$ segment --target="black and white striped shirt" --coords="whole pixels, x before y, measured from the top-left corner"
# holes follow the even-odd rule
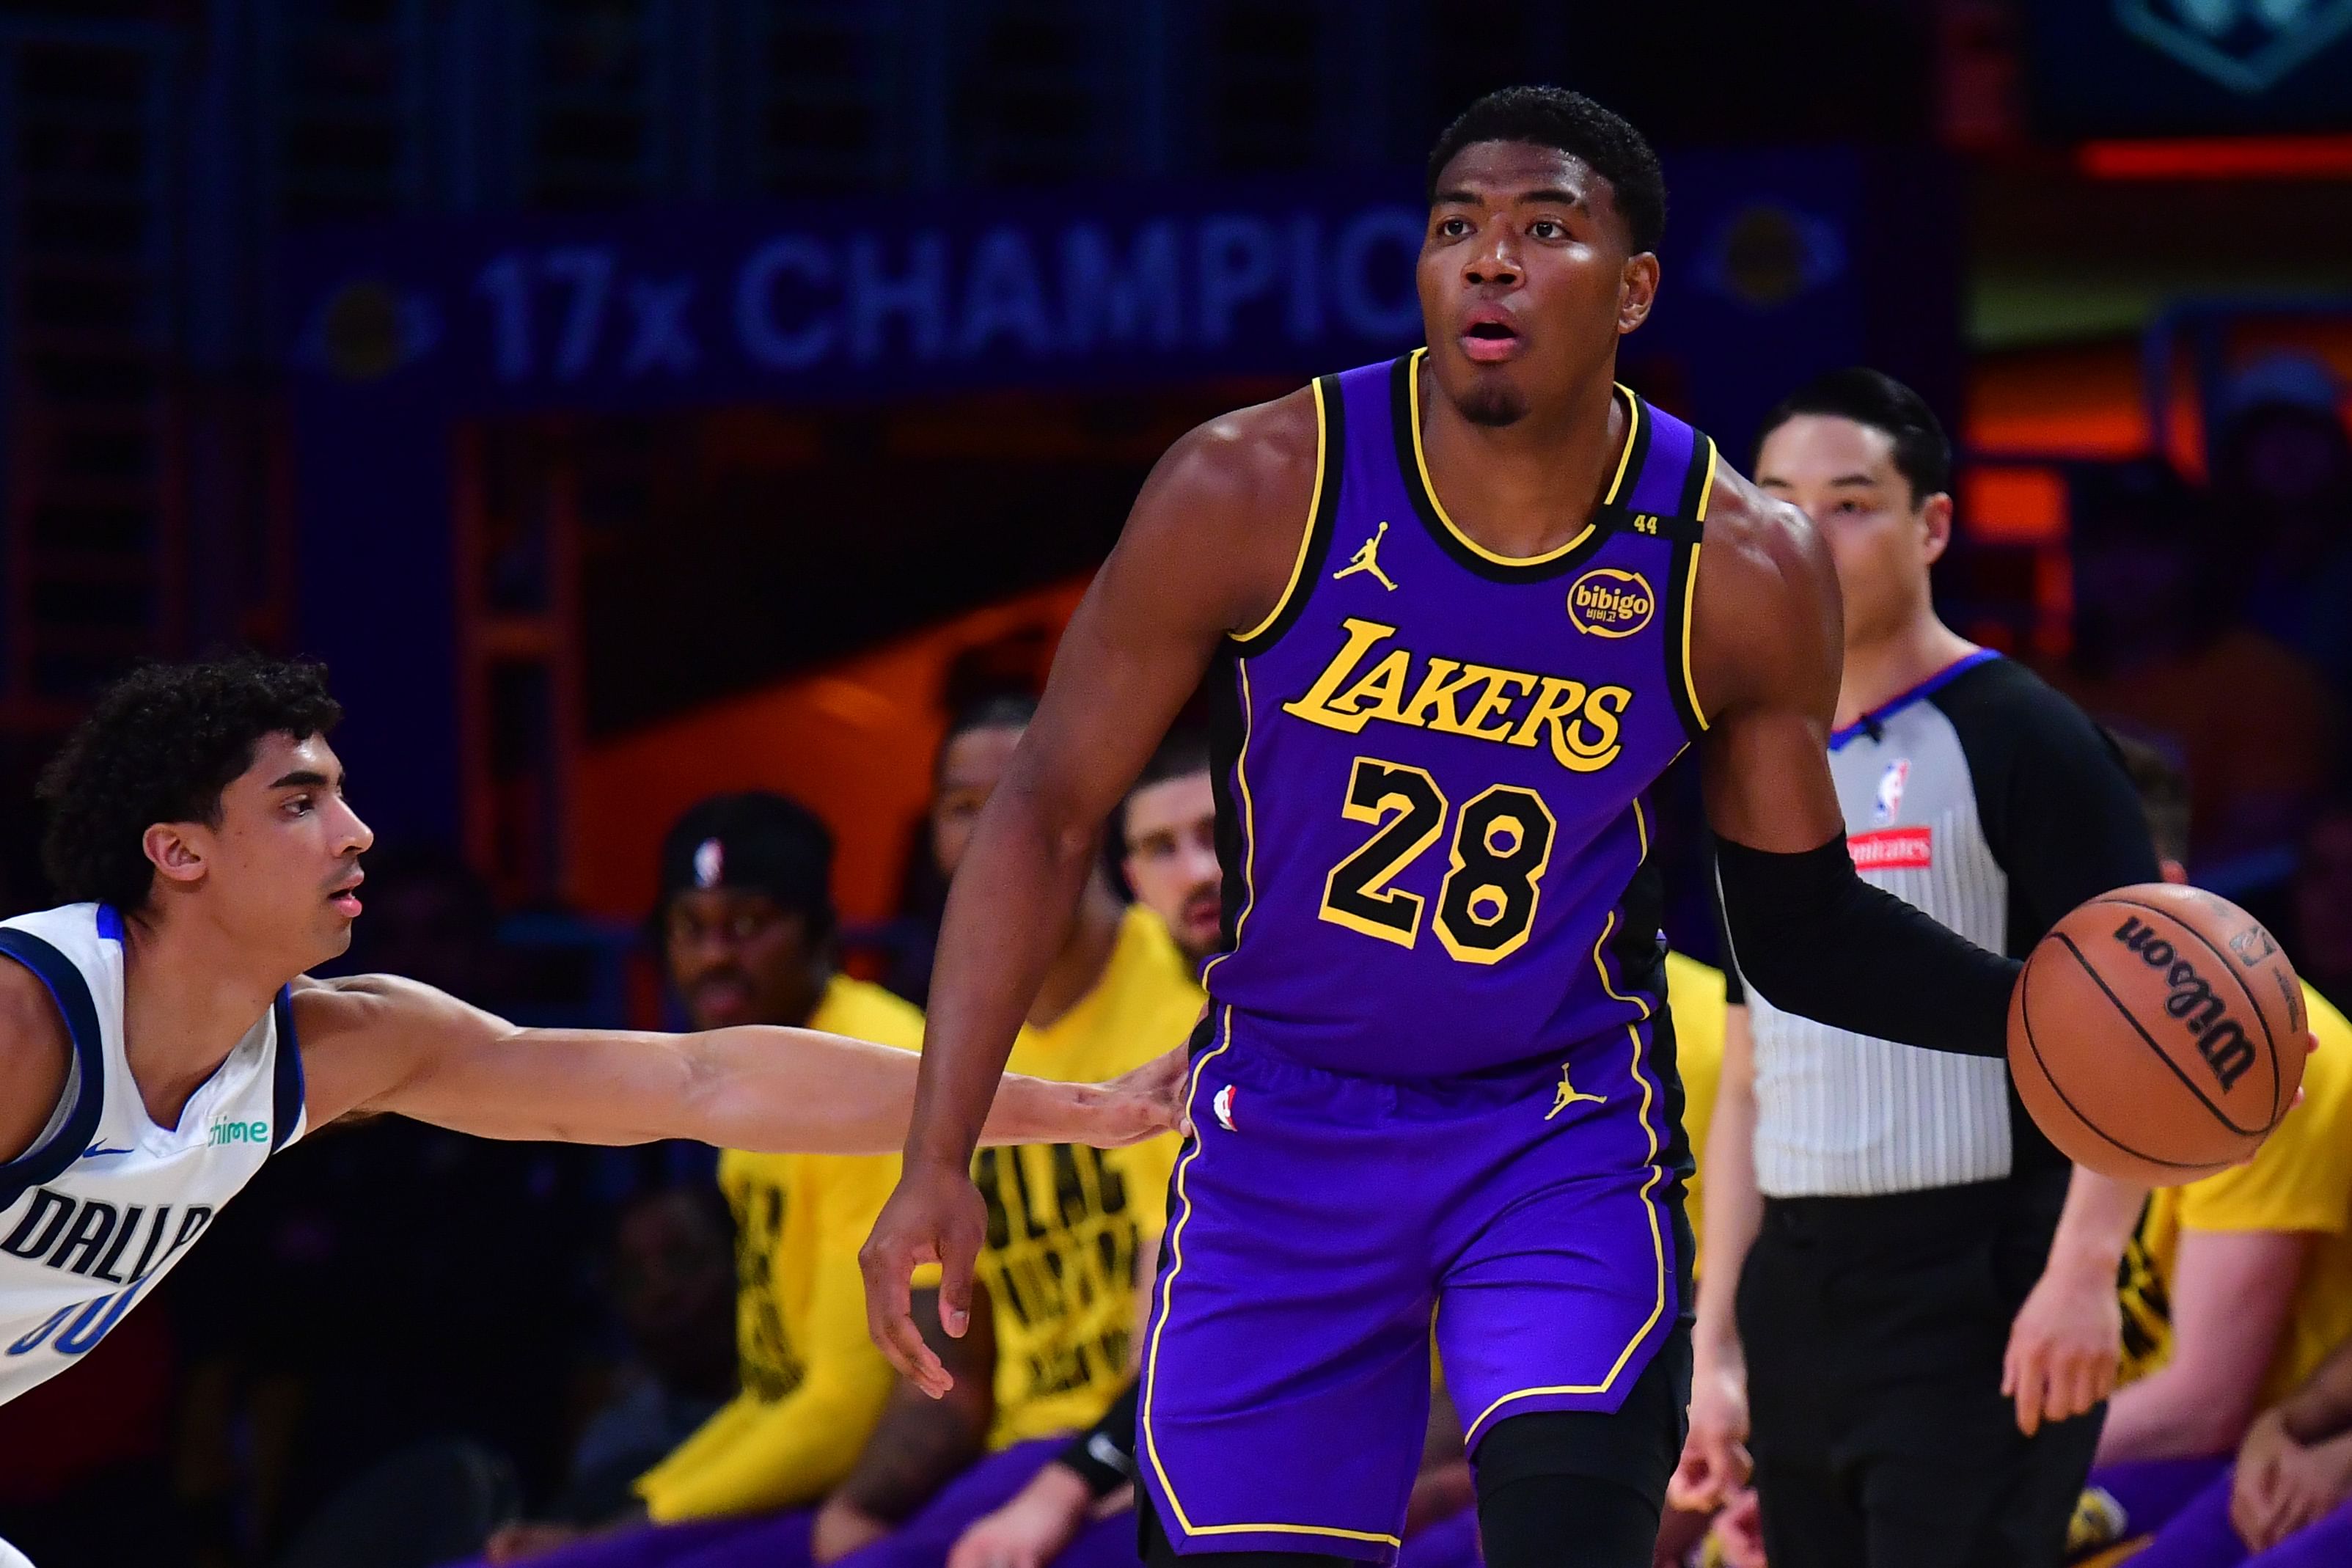
[[[1982,946],[2021,958],[2059,917],[2095,894],[2158,876],[2135,791],[2109,742],[2081,711],[2017,663],[1980,650],[1832,736],[1830,762],[1857,868],[1863,877]],[[1751,1008],[1757,1111],[1755,1158],[1759,1189],[1769,1197],[1874,1195],[1991,1180],[2063,1163],[2018,1107],[2003,1060],[1924,1050],[1827,1026],[1773,1007],[1761,994],[1734,993]]]

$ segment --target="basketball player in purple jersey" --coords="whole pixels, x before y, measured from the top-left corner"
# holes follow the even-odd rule
[[[1828,552],[1803,517],[1733,474],[1706,437],[1613,384],[1616,345],[1653,308],[1664,195],[1655,158],[1633,127],[1572,92],[1520,88],[1482,99],[1438,141],[1418,281],[1429,347],[1211,422],[1163,458],[1066,637],[1043,708],[983,819],[950,900],[905,1174],[864,1253],[874,1332],[905,1372],[936,1392],[946,1376],[906,1315],[912,1267],[941,1260],[943,1326],[961,1333],[984,1215],[968,1161],[1002,1061],[1090,865],[1100,822],[1213,663],[1227,951],[1205,974],[1213,1004],[1194,1041],[1190,1117],[1145,1350],[1138,1449],[1146,1562],[1207,1555],[1213,1568],[1393,1559],[1422,1441],[1432,1325],[1476,1467],[1484,1549],[1493,1568],[1648,1564],[1688,1388],[1686,1170],[1643,791],[1686,745],[1698,745],[1731,930],[1750,984],[1790,1010],[1933,1049],[2000,1053],[2014,964],[1977,949],[1855,876],[1824,756],[1840,678],[1840,602]]]

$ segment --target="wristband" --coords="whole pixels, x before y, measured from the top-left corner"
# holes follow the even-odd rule
[[[1138,1385],[1130,1384],[1093,1427],[1079,1436],[1059,1455],[1059,1461],[1084,1479],[1091,1496],[1097,1500],[1135,1479],[1134,1437],[1138,1398]]]

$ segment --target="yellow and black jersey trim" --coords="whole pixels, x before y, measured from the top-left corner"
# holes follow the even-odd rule
[[[1697,695],[1691,663],[1695,593],[1706,519],[1718,465],[1718,452],[1712,439],[1700,433],[1685,486],[1679,531],[1674,537],[1674,553],[1665,593],[1664,646],[1668,692],[1687,735],[1695,741],[1709,728]]]
[[[1317,463],[1309,507],[1291,574],[1281,597],[1259,624],[1231,636],[1232,651],[1243,657],[1254,656],[1273,646],[1298,617],[1318,581],[1335,525],[1346,455],[1344,403],[1336,376],[1326,375],[1310,383],[1317,416]]]
[[[1628,412],[1628,436],[1608,491],[1584,529],[1564,543],[1539,556],[1516,557],[1498,554],[1475,542],[1445,511],[1431,483],[1421,436],[1419,370],[1426,348],[1401,356],[1391,367],[1390,404],[1395,457],[1402,481],[1426,531],[1449,557],[1476,575],[1499,583],[1538,582],[1561,575],[1582,564],[1604,544],[1621,511],[1616,500],[1647,461],[1651,423],[1640,398],[1620,386]]]

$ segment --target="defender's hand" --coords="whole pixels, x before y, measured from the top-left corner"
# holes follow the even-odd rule
[[[936,1262],[942,1269],[939,1300],[941,1327],[950,1337],[961,1338],[969,1328],[974,1265],[985,1233],[985,1205],[965,1168],[908,1165],[859,1255],[864,1279],[869,1334],[898,1371],[930,1397],[942,1397],[954,1382],[911,1319],[910,1278],[917,1267]]]
[[[1085,1140],[1097,1147],[1115,1148],[1143,1142],[1170,1131],[1182,1130],[1189,1068],[1189,1046],[1181,1045],[1159,1058],[1100,1086],[1103,1099],[1097,1112],[1099,1133]]]
[[[1743,1365],[1734,1358],[1700,1355],[1695,1364],[1687,1436],[1680,1463],[1669,1481],[1667,1500],[1675,1509],[1703,1512],[1717,1508],[1748,1481],[1752,1466],[1746,1446],[1749,1418]]]
[[[2061,1264],[2054,1258],[2037,1282],[2013,1322],[2003,1362],[2001,1394],[2013,1399],[2020,1432],[2031,1437],[2043,1422],[2055,1422],[2087,1414],[2113,1391],[2120,1359],[2123,1323],[2112,1268]]]

